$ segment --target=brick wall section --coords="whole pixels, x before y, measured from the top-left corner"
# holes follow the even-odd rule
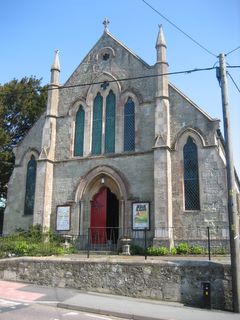
[[[168,301],[180,302],[185,304],[199,307],[203,307],[203,295],[202,282],[211,282],[211,293],[212,307],[218,309],[227,310],[231,310],[231,284],[230,265],[203,261],[189,261],[161,262],[154,260],[143,262],[122,261],[116,262],[99,259],[101,261],[71,260],[64,258],[13,258],[0,260],[0,278],[4,280],[18,281],[47,286],[73,288],[84,290],[142,298],[147,298]]]

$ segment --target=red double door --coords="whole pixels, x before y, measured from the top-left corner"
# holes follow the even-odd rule
[[[115,195],[111,193],[107,187],[103,187],[93,198],[91,205],[90,233],[91,244],[103,244],[110,240],[115,242],[118,231],[117,229],[118,225],[118,201]]]

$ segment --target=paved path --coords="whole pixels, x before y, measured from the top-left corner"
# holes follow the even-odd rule
[[[180,304],[174,303],[166,303],[157,301],[142,299],[138,299],[126,297],[92,293],[79,293],[77,295],[58,304],[57,306],[75,310],[91,312],[129,319],[144,320],[201,320],[205,319],[218,320],[240,320],[240,314],[236,314],[227,312],[208,310],[186,307]]]
[[[74,289],[42,287],[34,285],[4,281],[0,281],[0,299],[7,299],[11,301],[32,302],[42,304],[52,304],[56,305],[60,308],[65,308],[73,310],[83,311],[91,313],[95,313],[130,319],[141,320],[200,320],[204,319],[219,320],[240,320],[240,314],[236,314],[229,312],[225,312],[212,310],[208,310],[186,307],[178,303],[169,303],[152,300],[131,298],[127,297],[89,292],[82,292]]]

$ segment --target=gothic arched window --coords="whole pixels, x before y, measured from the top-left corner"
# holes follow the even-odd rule
[[[124,107],[124,151],[130,151],[135,149],[135,106],[133,101],[132,98],[129,97]]]
[[[85,116],[85,112],[81,104],[76,115],[75,128],[75,137],[74,152],[74,156],[81,156],[83,155],[84,137],[84,128]]]
[[[190,137],[189,137],[183,149],[184,167],[184,182],[185,204],[185,210],[200,210],[199,184],[198,167],[198,156],[197,147],[192,138]]]
[[[101,149],[102,139],[102,116],[103,102],[103,98],[100,93],[98,93],[94,100],[93,107],[93,117],[92,136],[92,154],[96,155],[101,153],[102,147]]]
[[[35,189],[36,179],[36,161],[34,156],[32,154],[30,161],[28,162],[27,169],[26,187],[25,196],[25,203],[24,214],[27,215],[32,215],[34,210]]]
[[[115,111],[116,99],[114,94],[112,90],[111,90],[108,95],[106,99],[106,111],[105,138],[105,152],[108,153],[114,153],[115,151]]]

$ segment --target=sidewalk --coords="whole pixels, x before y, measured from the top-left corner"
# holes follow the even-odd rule
[[[153,300],[139,299],[112,295],[102,294],[87,292],[89,293],[80,293],[75,296],[64,301],[65,302],[58,303],[58,307],[81,311],[89,312],[118,317],[129,319],[142,320],[200,320],[204,319],[219,320],[240,320],[240,314],[234,314],[234,313],[211,310],[207,310],[187,307],[177,303],[169,303]]]
[[[208,310],[186,307],[178,303],[171,303],[153,300],[131,298],[127,297],[89,292],[82,292],[74,289],[42,287],[34,285],[14,282],[0,281],[0,299],[8,299],[14,301],[19,301],[31,303],[47,304],[56,305],[60,308],[64,308],[81,311],[119,317],[128,319],[143,320],[200,320],[204,319],[219,320],[240,320],[240,314],[236,314],[229,312],[225,312],[212,310]]]

